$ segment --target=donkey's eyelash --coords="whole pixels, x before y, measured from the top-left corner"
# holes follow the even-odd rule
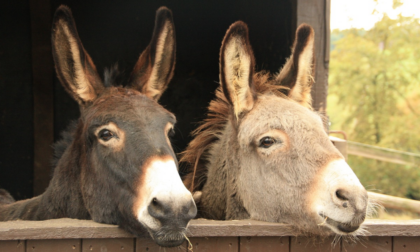
[[[173,137],[175,135],[175,131],[172,127],[168,132],[168,134],[167,132],[168,137]]]

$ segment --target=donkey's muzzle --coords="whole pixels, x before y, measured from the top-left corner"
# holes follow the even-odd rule
[[[186,200],[179,200],[175,201],[170,197],[166,197],[154,197],[148,207],[148,211],[151,216],[155,218],[160,222],[162,226],[169,228],[185,228],[190,220],[194,218],[197,213],[197,209],[195,204],[191,196]]]

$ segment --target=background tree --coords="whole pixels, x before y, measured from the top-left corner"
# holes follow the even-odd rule
[[[400,16],[396,19],[391,19],[385,13],[383,17],[372,29],[366,31],[362,29],[334,30],[332,34],[328,105],[328,113],[330,117],[332,130],[337,129],[346,131],[349,136],[349,140],[409,152],[420,153],[420,24],[418,19]],[[404,197],[420,199],[420,167],[397,165],[353,156],[349,156],[349,162],[365,186],[369,189],[375,189],[383,193]],[[397,1],[396,7],[401,2]]]

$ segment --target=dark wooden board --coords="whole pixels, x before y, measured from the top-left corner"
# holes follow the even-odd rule
[[[284,237],[240,237],[239,236],[240,252],[252,252],[256,251],[273,252],[289,252],[289,245],[290,237],[286,236]]]
[[[170,248],[164,248],[159,246],[150,238],[137,238],[136,245],[136,252],[159,252],[163,251],[168,252],[187,252],[187,244],[186,242],[182,245],[178,247]]]
[[[49,185],[51,170],[51,165],[53,137],[53,117],[54,113],[53,98],[53,61],[51,55],[51,17],[50,0],[30,0],[31,21],[32,63],[33,100],[34,122],[34,166],[34,196],[42,194]]]
[[[320,239],[316,237],[292,237],[290,243],[290,251],[293,252],[305,252],[309,251],[314,252],[340,252],[341,250],[341,244],[339,241],[337,244],[333,244],[333,241],[334,237],[327,237],[323,239]]]
[[[14,240],[10,241],[0,241],[0,251],[3,252],[25,252],[26,250],[26,246],[25,241],[15,240],[17,241]]]
[[[420,252],[420,237],[393,237],[393,252]]]
[[[194,237],[196,238],[191,238],[190,240],[193,246],[192,250],[195,252],[215,252],[213,251],[222,252],[237,252],[239,251],[238,244],[238,237]]]
[[[81,240],[79,239],[63,239],[61,240],[29,240],[28,239],[26,248],[27,246],[26,252],[81,252]]]
[[[350,243],[345,241],[342,242],[342,251],[345,252],[391,252],[392,250],[392,237],[378,237],[372,236],[374,237],[361,237],[355,244],[354,242]]]
[[[102,252],[106,251],[119,252],[134,252],[135,240],[132,238],[119,238],[115,239],[83,239],[82,246],[82,252]]]

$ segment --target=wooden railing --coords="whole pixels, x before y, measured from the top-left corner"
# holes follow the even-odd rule
[[[192,251],[197,252],[213,251],[218,252],[242,252],[246,251],[267,252],[295,252],[308,251],[361,252],[365,251],[372,252],[380,251],[385,252],[416,252],[420,251],[420,221],[397,221],[367,220],[364,225],[366,234],[357,238],[357,242],[339,241],[333,246],[333,236],[324,238],[295,236],[290,230],[290,225],[275,223],[270,223],[251,220],[229,221],[193,220],[189,226],[187,235],[192,243]],[[164,251],[168,252],[181,251],[186,252],[190,251],[188,243],[176,248],[164,248],[157,246],[145,233],[145,237],[135,237],[114,225],[102,224],[91,221],[67,219],[59,219],[44,221],[22,221],[0,222],[0,252],[31,252],[40,251],[45,252],[56,251],[65,252],[69,251],[73,252],[112,251],[137,252],[144,251],[153,252]]]

